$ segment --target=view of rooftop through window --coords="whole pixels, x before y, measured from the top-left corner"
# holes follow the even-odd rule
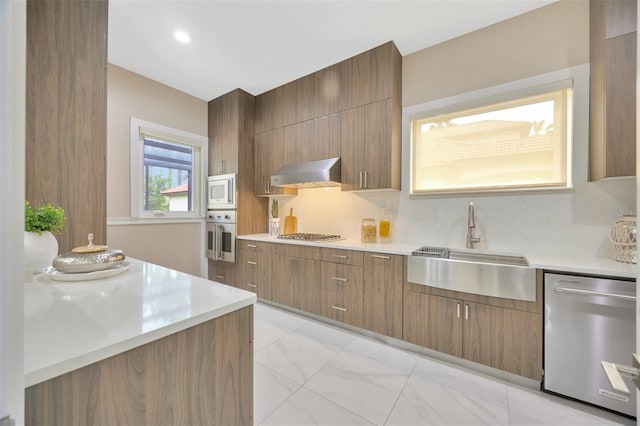
[[[143,181],[144,209],[150,211],[193,211],[192,182],[193,148],[187,145],[161,140],[157,138],[144,137],[144,177]]]
[[[566,187],[568,183],[568,135],[570,128],[570,88],[493,104],[481,107],[418,119],[412,122],[413,169],[412,192],[417,193],[459,191],[472,188],[477,189],[535,188]]]

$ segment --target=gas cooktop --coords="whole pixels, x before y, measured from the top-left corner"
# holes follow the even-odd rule
[[[286,234],[278,235],[278,238],[284,239],[309,241],[322,242],[341,240],[343,238],[339,235],[326,234],[308,233],[295,233],[291,234]]]

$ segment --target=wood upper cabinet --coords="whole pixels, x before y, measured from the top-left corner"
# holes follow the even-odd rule
[[[254,149],[255,167],[254,174],[255,178],[254,189],[256,195],[261,196],[265,196],[283,194],[297,194],[297,190],[293,189],[276,187],[271,187],[271,175],[280,167],[285,164],[285,128],[278,128],[257,134],[256,133]]]
[[[341,114],[332,114],[327,116],[305,121],[287,126],[284,131],[284,159],[286,164],[307,161],[319,160],[336,157],[340,157],[340,136],[341,128],[340,126]]]
[[[637,0],[591,0],[590,6],[590,179],[595,180],[610,177],[635,176],[636,124],[636,92],[637,22]]]
[[[405,257],[398,255],[364,252],[363,257],[364,261],[363,270],[363,328],[385,335],[400,339],[402,338],[402,310],[404,266]]]
[[[343,191],[374,189],[400,189],[401,142],[400,137],[400,111],[394,108],[395,99],[387,99],[343,112],[341,119],[341,178]]]
[[[226,133],[210,136],[209,141],[211,149],[209,152],[209,175],[228,173],[233,173],[238,171],[238,147],[239,131],[232,131]]]

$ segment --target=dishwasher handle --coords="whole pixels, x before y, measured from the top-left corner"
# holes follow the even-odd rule
[[[564,287],[556,287],[555,291],[559,293],[566,293],[583,295],[592,296],[600,296],[618,299],[632,301],[636,300],[635,296],[624,295],[612,293],[601,292],[586,290]]]

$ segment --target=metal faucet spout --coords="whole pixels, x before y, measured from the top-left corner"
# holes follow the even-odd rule
[[[474,203],[470,201],[468,209],[468,222],[466,240],[466,248],[473,248],[473,244],[480,242],[481,236],[479,235],[476,237],[473,236],[473,228],[475,228],[474,207]]]

